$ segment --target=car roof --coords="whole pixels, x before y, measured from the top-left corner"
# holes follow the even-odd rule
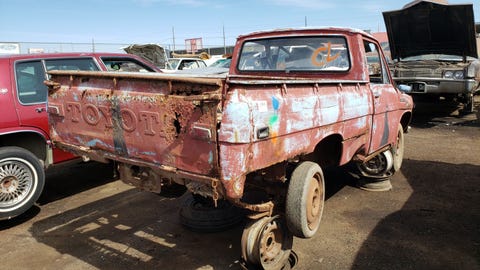
[[[91,52],[71,52],[67,53],[49,53],[27,54],[10,54],[0,55],[0,58],[7,59],[13,59],[17,60],[22,59],[26,59],[59,58],[82,57],[103,57],[107,56],[116,57],[129,57],[139,59],[141,59],[136,56],[131,54],[121,53],[96,52],[95,53]]]
[[[99,52],[71,52],[65,53],[49,53],[27,54],[10,54],[0,55],[0,60],[10,60],[15,61],[19,60],[40,59],[54,59],[77,58],[87,57],[98,58],[107,57],[124,58],[135,59],[144,64],[148,66],[156,72],[161,72],[161,70],[149,61],[138,56],[133,54],[123,53]]]

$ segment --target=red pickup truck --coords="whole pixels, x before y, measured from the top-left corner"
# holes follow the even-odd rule
[[[52,140],[57,147],[94,160],[106,162],[113,160],[117,162],[121,180],[145,190],[160,193],[176,185],[182,185],[195,194],[212,198],[218,205],[226,201],[247,211],[253,220],[244,230],[241,243],[242,255],[247,265],[256,265],[266,269],[280,269],[288,261],[294,236],[309,238],[317,232],[324,206],[324,168],[356,162],[364,178],[385,180],[401,166],[403,155],[403,131],[407,129],[412,114],[413,100],[395,87],[379,43],[371,36],[363,31],[340,28],[304,28],[258,32],[238,37],[228,73],[222,75],[164,74],[133,74],[129,75],[93,72],[52,71],[49,86],[49,110]],[[182,208],[184,224],[202,227],[200,212]]]
[[[45,177],[44,168],[73,159],[73,155],[52,147],[48,126],[48,119],[46,110],[47,90],[44,80],[48,79],[47,72],[51,70],[123,71],[152,72],[159,72],[158,68],[136,56],[127,54],[107,53],[51,53],[49,54],[8,55],[0,56],[0,163],[0,219],[7,219],[18,215],[24,212],[32,206],[41,194],[44,185]]]

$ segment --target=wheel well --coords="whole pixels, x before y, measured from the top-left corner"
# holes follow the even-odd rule
[[[21,147],[31,152],[41,160],[46,160],[46,141],[44,137],[37,133],[33,132],[20,132],[18,133],[13,133],[2,135],[0,137],[0,147],[9,146],[16,146]]]
[[[408,126],[411,121],[412,116],[411,112],[408,112],[404,114],[403,115],[400,121],[400,122],[402,126],[404,131],[406,132],[408,128]]]
[[[336,166],[340,164],[340,162],[342,151],[342,137],[336,133],[335,135],[331,135],[321,140],[316,146],[314,152],[308,155],[306,159],[313,161],[319,164],[323,168],[332,166]]]

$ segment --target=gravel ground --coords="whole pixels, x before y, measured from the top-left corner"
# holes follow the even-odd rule
[[[313,239],[294,239],[294,250],[298,256],[297,269],[480,269],[480,123],[478,114],[459,115],[457,105],[446,103],[435,104],[417,104],[410,131],[405,136],[405,158],[401,171],[392,177],[393,190],[386,192],[366,192],[355,187],[355,179],[343,169],[326,172],[327,197],[321,227]],[[0,221],[0,244],[3,256],[1,269],[239,269],[241,225],[220,233],[197,233],[186,230],[179,224],[178,211],[186,196],[174,199],[139,191],[120,182],[111,180],[109,167],[101,164],[87,163],[48,171],[47,185],[38,205],[24,215],[8,221]]]

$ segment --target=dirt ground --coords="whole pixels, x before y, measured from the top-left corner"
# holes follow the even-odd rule
[[[480,118],[478,113],[460,116],[454,104],[418,104],[410,130],[405,136],[406,150],[402,170],[392,177],[393,190],[386,192],[366,192],[355,187],[355,179],[343,169],[326,172],[327,198],[320,230],[313,239],[295,239],[293,248],[298,256],[298,269],[480,269]],[[89,163],[49,171],[45,190],[38,205],[24,215],[8,221],[0,221],[1,269],[239,269],[240,241],[243,224],[221,233],[197,233],[186,230],[179,223],[178,210],[186,196],[177,199],[165,198],[150,193],[142,192],[110,178],[110,167],[101,164]]]

